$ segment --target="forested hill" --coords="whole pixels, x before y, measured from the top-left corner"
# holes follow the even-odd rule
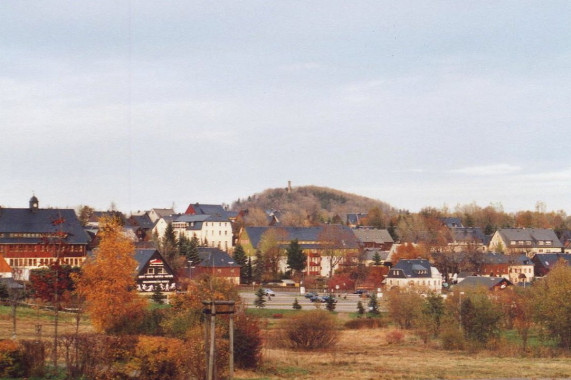
[[[285,188],[268,189],[264,191],[236,201],[232,205],[232,209],[236,211],[247,209],[270,210],[278,210],[284,223],[298,226],[309,219],[315,222],[319,219],[323,221],[330,221],[337,215],[344,219],[347,213],[365,213],[374,208],[380,209],[383,214],[390,214],[395,211],[393,207],[384,202],[362,196],[324,187],[312,186],[291,187],[291,191]]]

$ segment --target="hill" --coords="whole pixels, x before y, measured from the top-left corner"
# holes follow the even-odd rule
[[[358,195],[324,187],[312,186],[299,186],[301,187],[268,189],[250,196],[245,199],[239,199],[232,204],[232,209],[236,211],[247,209],[270,210],[279,212],[281,224],[290,225],[314,224],[321,222],[338,222],[337,215],[344,222],[347,213],[365,213],[374,208],[378,208],[385,217],[397,212],[392,206],[384,202]]]

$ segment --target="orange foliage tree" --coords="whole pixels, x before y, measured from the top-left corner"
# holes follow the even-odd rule
[[[137,263],[134,257],[134,247],[131,241],[123,235],[121,226],[116,219],[103,217],[99,220],[101,240],[94,257],[86,262],[83,268],[81,276],[76,279],[77,285],[77,292],[86,300],[87,310],[91,317],[92,322],[95,328],[101,331],[120,333],[125,326],[135,326],[133,322],[142,317],[146,302],[136,294],[135,271]]]
[[[411,243],[406,243],[397,247],[395,251],[391,257],[391,261],[394,265],[401,259],[419,259],[417,258],[426,259],[430,259],[431,257],[429,251],[427,247],[421,244],[416,245]]]

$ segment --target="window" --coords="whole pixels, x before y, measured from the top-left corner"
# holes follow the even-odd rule
[[[154,273],[154,268],[148,268],[147,270],[147,274],[154,274],[155,272]]]

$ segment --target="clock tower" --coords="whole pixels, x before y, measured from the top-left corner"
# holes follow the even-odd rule
[[[38,210],[39,206],[39,202],[36,196],[34,195],[33,195],[29,202],[29,207],[32,212],[36,212]]]

